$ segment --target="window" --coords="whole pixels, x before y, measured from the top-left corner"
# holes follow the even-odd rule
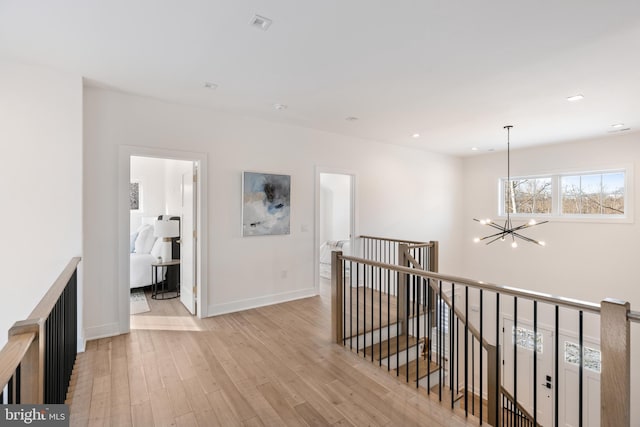
[[[601,351],[584,346],[583,347],[583,364],[584,368],[600,373],[601,371]],[[580,345],[567,341],[565,341],[565,362],[580,366]]]
[[[506,180],[503,180],[504,189],[505,211],[512,213],[535,214],[550,214],[552,210],[552,182],[551,177],[544,177],[540,178],[523,178],[511,180],[511,190]]]
[[[607,173],[561,176],[561,195],[562,201],[561,206],[562,214],[583,215],[625,215],[625,181],[624,172]]]
[[[630,217],[628,210],[629,202],[628,197],[630,193],[627,188],[627,170],[612,170],[614,171],[591,172],[568,174],[558,174],[543,176],[515,177],[509,182],[505,179],[500,179],[500,214],[529,217],[533,216],[565,218],[612,219],[622,219]]]
[[[534,331],[523,327],[512,327],[512,344],[516,343],[519,347],[533,351],[534,347]],[[537,352],[542,354],[543,350],[543,340],[542,333],[538,332],[537,334],[536,344]]]

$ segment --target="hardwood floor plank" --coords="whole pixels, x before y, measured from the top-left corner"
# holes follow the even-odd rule
[[[151,402],[147,400],[147,401],[141,403],[135,404],[131,406],[132,422],[133,427],[145,427],[154,426],[153,411],[152,412]]]
[[[176,426],[179,427],[198,427],[198,423],[194,413],[190,412],[185,414],[184,414],[176,418]]]
[[[153,425],[157,427],[164,426],[171,426],[175,425],[175,420],[176,416],[166,389],[162,388],[160,389],[154,389],[150,390],[149,395],[151,404],[153,419]]]
[[[294,407],[296,412],[306,423],[308,425],[312,427],[319,427],[326,426],[330,424],[323,416],[310,405],[305,402]]]
[[[218,421],[219,425],[227,427],[237,426],[241,426],[239,414],[235,413],[230,405],[224,395],[224,391],[222,390],[207,395],[208,399]]]
[[[129,403],[126,403],[115,406],[112,405],[110,412],[110,416],[108,425],[122,427],[132,427],[133,425],[131,410],[131,407]]]
[[[213,409],[208,409],[204,410],[199,410],[195,412],[196,421],[199,427],[223,427],[216,416]],[[207,402],[207,406],[210,407],[208,403]]]
[[[271,383],[266,383],[256,387],[283,421],[285,425],[292,426],[298,426],[303,423],[302,419],[298,416],[296,412],[286,401],[281,390],[277,390],[279,389]]]

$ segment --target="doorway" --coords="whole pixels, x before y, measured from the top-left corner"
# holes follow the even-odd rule
[[[355,233],[355,175],[350,173],[319,170],[317,176],[316,188],[317,192],[316,233],[315,243],[316,253],[316,277],[315,281],[316,291],[320,292],[320,285],[328,285],[331,277],[331,252],[336,251],[341,251],[346,255],[354,255]]]
[[[512,396],[516,396],[517,391],[517,401],[532,415],[534,404],[533,387],[529,379],[533,378],[534,366],[534,354],[537,354],[536,370],[537,420],[540,425],[552,425],[554,414],[554,395],[553,390],[557,381],[555,377],[553,361],[554,335],[550,328],[538,325],[536,339],[534,335],[533,325],[519,320],[516,328],[512,319],[505,317],[503,322],[503,386],[510,392]],[[517,371],[514,372],[515,349],[517,353]],[[514,390],[514,381],[517,385],[518,390]],[[537,353],[533,349],[537,345]]]
[[[207,316],[207,302],[206,275],[206,264],[201,261],[206,258],[206,247],[201,236],[206,236],[206,181],[206,154],[192,153],[136,147],[121,146],[119,156],[119,248],[120,329],[122,333],[130,331],[130,312],[132,305],[131,288],[143,289],[151,306],[160,307],[159,303],[166,302],[178,307],[187,315],[195,315],[201,318]],[[155,231],[154,225],[158,224],[158,220],[178,223],[177,233],[163,240]],[[164,281],[165,290],[172,289],[174,298],[170,301],[150,298],[154,282]],[[140,243],[140,233],[144,228],[151,237],[147,246]],[[156,264],[172,264],[162,268]]]

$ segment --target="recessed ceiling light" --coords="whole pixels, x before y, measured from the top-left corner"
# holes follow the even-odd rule
[[[567,101],[572,102],[579,101],[585,98],[584,97],[582,94],[577,94],[572,96],[571,96],[567,98]]]
[[[358,117],[350,116],[345,118],[346,121],[356,121],[360,119]]]
[[[416,139],[420,137],[420,134],[418,133],[414,133],[412,136],[412,138]]]
[[[626,128],[619,128],[613,129],[608,131],[608,133],[613,133],[629,131],[632,128],[628,127]]]
[[[471,150],[474,151],[478,151],[478,147],[472,147]]]
[[[210,89],[214,90],[217,89],[218,85],[214,83],[210,82],[204,82],[204,87]]]
[[[272,23],[272,20],[263,16],[257,15],[253,15],[249,23],[253,27],[265,31],[269,28]]]
[[[273,104],[273,108],[277,110],[284,110],[288,108],[288,106],[283,104],[277,103],[275,104]]]
[[[611,127],[616,128],[621,128],[625,125],[622,123],[614,123],[616,124],[612,124]]]

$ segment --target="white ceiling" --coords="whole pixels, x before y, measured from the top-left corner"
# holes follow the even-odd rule
[[[631,133],[640,130],[640,1],[604,0],[484,0],[269,0],[0,0],[0,56],[50,66],[82,75],[91,82],[132,93],[348,135],[458,155],[472,155],[471,147],[505,149],[504,124],[515,124],[511,139],[513,148],[608,135],[614,123],[624,123]],[[248,25],[255,12],[274,20],[267,32]],[[581,92],[585,99],[571,104],[566,98]],[[205,80],[220,85],[214,90],[203,88]],[[274,102],[289,106],[284,110],[274,110]],[[351,115],[360,119],[355,121],[344,120]]]

